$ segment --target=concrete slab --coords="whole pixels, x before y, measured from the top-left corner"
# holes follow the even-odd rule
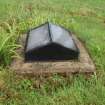
[[[22,35],[22,37],[21,37],[19,42],[22,46],[23,47],[19,49],[18,48],[17,53],[19,53],[20,57],[14,58],[14,59],[11,65],[11,69],[15,71],[17,74],[28,75],[45,75],[58,73],[59,74],[73,74],[80,73],[87,74],[91,74],[95,72],[95,66],[92,60],[84,46],[81,41],[76,38],[74,34],[73,37],[75,41],[76,41],[77,45],[80,50],[80,56],[78,61],[74,60],[76,61],[71,60],[63,61],[52,62],[54,61],[48,62],[24,62],[24,58],[23,54],[25,41],[26,37],[26,35]]]

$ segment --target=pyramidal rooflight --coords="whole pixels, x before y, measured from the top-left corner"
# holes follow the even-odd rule
[[[35,28],[30,30],[27,35],[26,43],[25,48],[25,61],[43,61],[52,60],[50,61],[55,60],[69,60],[78,59],[79,55],[79,50],[73,38],[72,37],[71,33],[66,29],[60,26],[47,22],[47,23],[41,25]]]

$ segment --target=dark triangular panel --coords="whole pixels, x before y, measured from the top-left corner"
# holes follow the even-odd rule
[[[63,28],[59,26],[55,25],[51,23],[46,23],[42,25],[29,31],[28,35],[27,36],[26,44],[25,49],[25,60],[28,61],[33,61],[38,60],[42,61],[47,60],[65,60],[78,59],[79,53],[79,51],[70,33],[70,32]]]
[[[63,47],[60,45],[53,43],[50,44],[42,47],[41,47],[37,49],[35,49],[32,51],[27,52],[25,55],[26,61],[32,61],[36,60],[43,61],[47,61],[48,60],[49,61],[54,60],[52,61],[59,60],[63,60],[76,59],[78,57],[78,53],[73,50],[65,48],[66,47]]]

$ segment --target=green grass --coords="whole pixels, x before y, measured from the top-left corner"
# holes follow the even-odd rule
[[[105,105],[105,0],[48,0],[1,0],[0,3],[0,105]],[[70,77],[64,78],[61,76],[55,75],[46,79],[42,77],[36,78],[31,78],[31,79],[23,77],[19,77],[13,73],[9,69],[9,65],[14,57],[19,55],[15,52],[16,48],[21,47],[21,46],[17,44],[17,40],[19,36],[27,32],[28,29],[39,25],[46,21],[50,21],[54,23],[59,24],[67,28],[77,35],[84,43],[88,50],[96,66],[96,74],[91,77],[87,81],[84,76]]]

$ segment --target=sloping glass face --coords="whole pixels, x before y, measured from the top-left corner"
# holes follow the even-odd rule
[[[36,48],[40,48],[38,47],[43,46],[49,43],[50,41],[49,36],[48,38],[49,34],[48,25],[46,24],[44,25],[43,25],[37,28],[30,31],[28,37],[26,49],[26,51],[34,50],[32,49]]]
[[[76,47],[72,38],[72,37],[68,31],[63,28],[53,24],[50,24],[51,37],[52,37],[53,42],[57,43],[65,47],[73,50],[77,50],[77,47]]]
[[[69,32],[65,29],[56,25],[49,23],[47,23],[31,30],[30,31],[28,34],[25,48],[25,60],[28,61],[43,60],[41,61],[48,60],[65,60],[74,59],[78,59],[79,53],[77,46],[75,44],[73,39],[72,38],[72,37]]]

